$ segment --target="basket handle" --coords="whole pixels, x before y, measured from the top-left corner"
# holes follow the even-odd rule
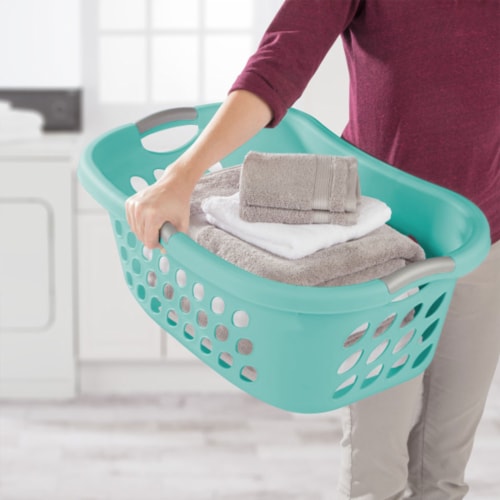
[[[140,134],[144,135],[158,127],[165,125],[172,122],[183,121],[195,121],[198,117],[198,112],[196,108],[192,107],[181,107],[179,108],[173,108],[157,112],[147,116],[137,121],[135,124]]]
[[[387,287],[388,291],[392,294],[405,286],[412,283],[417,280],[436,274],[449,273],[455,271],[455,262],[451,257],[445,256],[443,257],[435,257],[412,263],[381,279]]]
[[[160,231],[160,240],[166,242],[164,243],[168,243],[169,239],[175,234],[179,232],[171,222],[166,222],[161,226]]]

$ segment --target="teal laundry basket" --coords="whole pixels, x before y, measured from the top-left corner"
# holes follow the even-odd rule
[[[471,202],[457,194],[412,176],[371,157],[341,139],[306,113],[291,109],[278,127],[264,130],[220,162],[223,167],[241,164],[247,151],[325,154],[355,156],[358,161],[362,194],[381,199],[391,207],[393,213],[390,225],[402,233],[413,236],[425,248],[427,260],[409,265],[386,278],[355,285],[334,287],[302,287],[273,281],[253,275],[214,255],[168,224],[162,228],[161,239],[167,253],[147,249],[138,241],[126,222],[124,205],[138,179],[144,184],[153,184],[158,173],[179,156],[205,127],[217,109],[218,103],[190,108],[181,108],[164,111],[106,133],[89,145],[82,156],[78,171],[81,184],[109,213],[126,284],[144,310],[166,331],[215,371],[246,392],[267,403],[286,410],[305,413],[323,412],[341,407],[415,377],[427,367],[433,357],[457,278],[468,273],[482,262],[490,247],[489,226],[482,212]],[[197,131],[187,144],[173,151],[155,152],[145,149],[143,139],[157,131],[189,125]]]

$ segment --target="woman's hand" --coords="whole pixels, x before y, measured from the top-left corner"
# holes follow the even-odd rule
[[[171,222],[179,232],[187,232],[189,227],[190,200],[191,194],[198,180],[205,171],[252,137],[272,120],[272,111],[268,104],[259,97],[247,91],[237,90],[230,94],[193,144],[170,166],[166,170],[162,177],[154,184],[130,197],[126,202],[126,212],[129,225],[138,238],[148,248],[161,248],[159,241],[159,231],[165,222]]]
[[[159,239],[159,233],[162,226],[166,221],[172,223],[178,231],[187,232],[189,227],[190,201],[193,186],[182,173],[172,165],[155,184],[149,186],[127,199],[125,207],[127,220],[132,230],[140,241],[148,248],[162,248]]]

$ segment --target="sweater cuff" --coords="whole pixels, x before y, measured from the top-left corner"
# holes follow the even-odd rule
[[[271,109],[273,116],[272,120],[265,126],[268,128],[272,128],[277,126],[286,114],[288,107],[284,102],[276,90],[260,75],[252,71],[247,70],[241,73],[230,89],[228,93],[230,93],[236,90],[246,90],[256,95],[268,104]]]

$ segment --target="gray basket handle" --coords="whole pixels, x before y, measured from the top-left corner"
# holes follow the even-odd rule
[[[141,134],[143,134],[159,126],[178,121],[192,121],[197,119],[198,115],[196,108],[192,107],[183,107],[179,108],[173,108],[154,113],[139,120],[135,124]]]
[[[173,224],[169,222],[165,222],[162,226],[160,230],[160,239],[168,243],[169,239],[175,234],[179,232],[178,231]]]
[[[453,272],[455,269],[455,261],[450,257],[436,257],[412,263],[405,267],[396,271],[388,276],[381,279],[386,285],[389,292],[393,293],[407,285],[419,279],[435,274],[439,274]]]

